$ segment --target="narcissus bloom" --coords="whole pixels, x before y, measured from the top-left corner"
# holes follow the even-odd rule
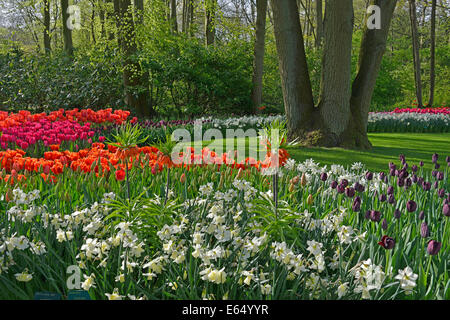
[[[16,280],[22,282],[27,282],[33,279],[32,274],[28,273],[28,270],[26,269],[21,273],[19,273],[15,274]]]

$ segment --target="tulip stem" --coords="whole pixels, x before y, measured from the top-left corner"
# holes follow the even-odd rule
[[[167,170],[167,174],[166,187],[165,197],[164,206],[166,205],[168,198],[169,187],[170,177],[170,169],[168,166]]]
[[[128,165],[128,159],[125,159],[126,176],[127,190],[127,194],[129,202],[130,200],[130,187],[129,182]]]

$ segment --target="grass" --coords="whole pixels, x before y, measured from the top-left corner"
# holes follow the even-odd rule
[[[399,163],[399,154],[404,154],[409,163],[418,165],[420,161],[424,161],[426,169],[434,169],[431,162],[432,153],[438,153],[440,156],[440,164],[447,165],[443,163],[446,156],[450,154],[450,133],[370,133],[369,139],[374,147],[370,150],[363,151],[355,150],[348,150],[340,148],[325,148],[289,147],[288,151],[292,158],[301,161],[311,158],[323,165],[340,164],[345,167],[351,165],[355,162],[360,162],[366,165],[369,170],[377,172],[382,171],[387,171],[389,162]],[[221,139],[212,141],[203,141],[203,147],[207,146],[211,149],[221,153],[222,151],[217,148],[223,145],[223,150],[229,150],[233,145],[233,139]],[[249,148],[249,138],[245,138],[245,146],[246,150],[259,151],[259,144],[254,140]],[[239,143],[243,143],[244,138],[234,139],[234,148]]]

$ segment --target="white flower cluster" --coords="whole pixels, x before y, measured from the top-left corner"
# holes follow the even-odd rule
[[[376,265],[372,263],[371,259],[369,259],[359,263],[352,269],[357,285],[354,290],[355,293],[361,293],[363,299],[371,299],[370,292],[372,290],[380,290],[383,283],[385,279],[385,274],[381,266]]]

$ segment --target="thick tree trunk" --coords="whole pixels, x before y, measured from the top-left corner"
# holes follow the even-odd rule
[[[351,56],[353,24],[353,7],[352,0],[343,0],[339,1],[331,0],[326,1],[324,28],[324,49],[322,67],[321,87],[319,107],[320,113],[320,121],[324,137],[327,145],[339,145],[342,140],[342,135],[347,127],[350,119],[351,74]]]
[[[316,48],[317,48],[321,47],[322,43],[323,33],[323,13],[322,0],[315,0],[316,2],[316,25],[317,23],[316,32]]]
[[[267,4],[267,0],[257,0],[257,4],[256,31],[256,35],[254,51],[253,79],[252,98],[253,106],[255,113],[261,105],[262,101],[263,83],[263,68],[264,62],[265,40],[266,22]]]
[[[105,24],[105,9],[103,3],[103,1],[99,0],[98,0],[97,5],[99,9],[99,16],[101,27],[101,38],[104,39],[106,35]]]
[[[65,50],[68,55],[73,55],[72,29],[70,30],[67,24],[69,18],[69,14],[67,13],[68,5],[69,0],[61,0],[62,18],[63,32],[64,42],[64,46]]]
[[[139,62],[135,61],[133,58],[137,50],[135,35],[135,27],[133,19],[131,0],[120,0],[120,13],[121,27],[119,31],[121,47],[124,56],[123,67],[123,79],[127,105],[135,109],[138,114],[145,117],[150,117],[154,116],[154,109],[148,104],[149,96],[148,83],[145,82]]]
[[[351,108],[351,126],[347,129],[346,144],[361,149],[366,149],[372,147],[367,136],[367,129],[368,115],[373,92],[376,84],[376,80],[378,75],[384,53],[386,49],[386,45],[391,22],[396,5],[397,0],[386,1],[384,0],[372,0],[369,4],[379,6],[381,10],[381,29],[368,29],[366,23],[360,47],[360,51],[357,74],[352,86],[352,93],[350,102]]]
[[[217,6],[217,0],[205,0],[205,32],[206,46],[213,45],[215,41],[215,17]]]
[[[430,59],[430,90],[428,106],[432,107],[434,103],[435,78],[435,56],[436,34],[436,4],[437,0],[432,0],[431,26],[431,36]]]
[[[413,55],[415,75],[415,83],[417,102],[419,108],[423,106],[421,74],[421,68],[418,34],[417,20],[416,7],[415,0],[409,0],[409,6],[411,26],[412,42],[413,51]]]
[[[276,43],[279,59],[279,65],[286,116],[288,120],[288,129],[290,138],[297,137],[304,133],[306,128],[311,126],[311,119],[314,109],[314,104],[305,51],[300,22],[298,7],[295,0],[271,0],[271,4],[273,12],[274,28]]]
[[[44,48],[46,53],[47,53],[51,52],[51,48],[50,29],[50,0],[44,0],[44,31],[43,35],[44,41]]]

